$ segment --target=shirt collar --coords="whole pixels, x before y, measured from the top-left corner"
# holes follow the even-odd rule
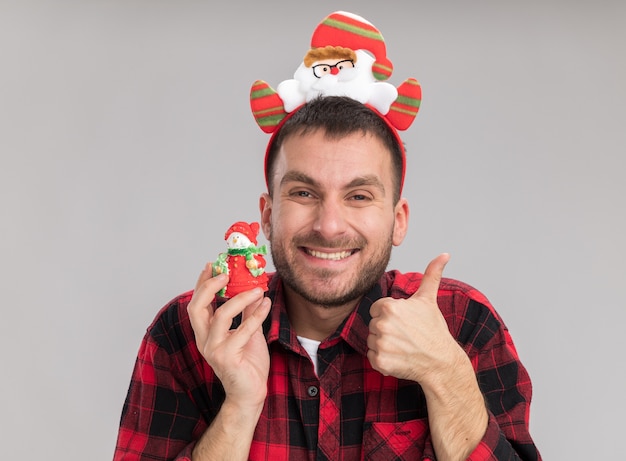
[[[349,314],[342,324],[337,328],[336,332],[323,341],[320,347],[329,346],[337,343],[342,339],[363,356],[367,354],[367,338],[369,331],[368,325],[371,319],[370,310],[372,304],[382,297],[388,296],[387,291],[386,274],[376,283],[362,299],[353,312]],[[270,281],[268,287],[268,295],[272,300],[272,310],[264,324],[264,331],[268,344],[278,342],[288,349],[298,351],[300,347],[295,333],[292,329],[288,318],[285,303],[282,279],[276,273],[270,274]]]

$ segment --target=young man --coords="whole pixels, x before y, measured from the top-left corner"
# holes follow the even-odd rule
[[[409,204],[400,194],[404,177],[404,149],[395,131],[380,115],[363,104],[346,97],[323,97],[310,101],[286,119],[270,141],[266,161],[267,192],[260,197],[261,226],[270,243],[276,274],[271,275],[267,296],[257,289],[243,292],[217,307],[214,295],[228,283],[227,275],[212,277],[210,263],[200,275],[194,291],[179,296],[162,309],[144,337],[123,411],[115,459],[272,460],[421,460],[478,460],[541,459],[528,431],[531,384],[504,323],[483,295],[461,282],[441,278],[448,256],[440,255],[421,273],[386,272],[392,246],[402,243],[408,226]]]

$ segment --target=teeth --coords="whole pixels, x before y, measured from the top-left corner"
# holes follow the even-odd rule
[[[307,250],[308,254],[317,258],[331,260],[340,260],[348,257],[353,253],[350,251],[345,251],[330,253],[323,252],[312,250]]]

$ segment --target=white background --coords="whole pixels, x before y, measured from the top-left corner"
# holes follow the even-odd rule
[[[261,167],[267,136],[256,126],[247,103],[251,83],[262,78],[274,86],[292,75],[307,49],[312,31],[324,16],[340,8],[366,17],[382,31],[395,69],[390,81],[398,86],[407,77],[416,77],[423,85],[424,101],[415,123],[403,136],[410,152],[405,193],[412,206],[411,227],[405,243],[394,251],[391,267],[421,272],[432,257],[445,250],[453,254],[445,275],[470,283],[485,293],[505,319],[535,385],[530,430],[546,460],[617,459],[626,424],[624,340],[625,213],[626,3],[619,1],[454,1],[318,2],[312,6],[290,1],[240,2],[178,1],[0,0],[0,274],[2,300],[0,326],[0,459],[108,460],[112,456],[120,413],[140,339],[159,308],[180,292],[190,289],[205,262],[224,250],[223,233],[234,220],[258,220],[257,198],[264,189]]]

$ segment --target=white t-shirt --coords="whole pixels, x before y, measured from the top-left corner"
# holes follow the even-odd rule
[[[307,352],[313,362],[315,373],[317,376],[318,362],[318,358],[317,353],[319,346],[321,342],[307,338],[299,336],[296,337],[300,343]]]

